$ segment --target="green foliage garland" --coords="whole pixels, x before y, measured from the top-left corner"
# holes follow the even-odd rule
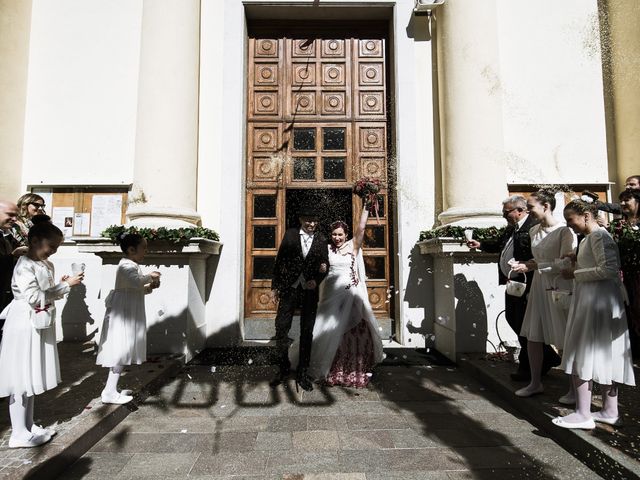
[[[505,227],[499,227],[478,228],[454,226],[445,226],[430,230],[422,231],[420,235],[420,241],[428,240],[436,238],[452,238],[460,240],[464,242],[465,238],[464,231],[468,229],[473,230],[473,237],[475,240],[482,241],[495,238],[503,234]]]
[[[176,244],[186,244],[193,238],[201,238],[218,241],[219,237],[217,233],[210,229],[202,227],[182,228],[172,228],[160,227],[156,229],[152,228],[141,228],[112,225],[104,230],[100,236],[108,238],[115,244],[119,236],[124,233],[138,233],[149,242],[154,241],[164,241]]]

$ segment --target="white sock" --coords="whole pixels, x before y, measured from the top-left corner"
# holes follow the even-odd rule
[[[9,410],[12,428],[12,437],[23,440],[28,440],[32,435],[30,431],[27,427],[28,405],[28,400],[25,394],[17,396],[12,394],[9,398]]]
[[[123,367],[119,365],[110,368],[105,388],[104,387],[103,394],[110,397],[116,397],[118,394],[117,386]]]

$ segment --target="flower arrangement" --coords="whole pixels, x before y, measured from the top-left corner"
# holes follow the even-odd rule
[[[363,177],[354,184],[353,193],[363,199],[366,205],[376,214],[376,217],[379,221],[379,205],[383,197],[379,193],[382,187],[382,183],[379,179],[367,177]]]
[[[473,230],[473,239],[480,241],[497,238],[504,233],[505,227],[472,228],[456,226],[443,226],[435,229],[422,231],[419,240],[422,241],[437,238],[451,238],[458,239],[462,242],[466,241],[464,230]]]
[[[632,224],[623,219],[613,220],[608,229],[612,235],[617,244],[619,249],[622,267],[623,272],[640,272],[640,227]]]
[[[108,238],[114,243],[117,243],[117,239],[123,234],[128,233],[135,233],[139,234],[148,241],[164,241],[178,245],[188,243],[191,238],[201,238],[218,241],[219,237],[215,231],[202,227],[178,228],[168,228],[164,227],[154,228],[141,228],[112,225],[103,231],[100,236]]]

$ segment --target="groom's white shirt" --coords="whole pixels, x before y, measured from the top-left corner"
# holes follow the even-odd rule
[[[306,258],[310,250],[314,238],[314,234],[310,234],[306,232],[301,228],[299,232],[300,241],[302,250],[303,258]],[[292,286],[292,288],[296,288],[302,284],[304,289],[305,280],[302,274],[301,274],[296,281]]]

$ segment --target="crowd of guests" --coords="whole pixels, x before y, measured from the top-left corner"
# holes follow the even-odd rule
[[[558,399],[559,404],[575,406],[575,413],[553,419],[553,423],[559,427],[589,429],[595,428],[595,421],[618,426],[621,422],[618,406],[618,384],[635,385],[633,362],[639,355],[638,341],[640,328],[640,174],[628,178],[618,203],[601,202],[595,194],[587,191],[567,204],[563,210],[564,223],[553,216],[556,205],[555,192],[543,189],[526,197],[513,195],[503,202],[503,215],[509,225],[500,237],[479,241],[472,239],[467,242],[468,247],[499,254],[499,283],[507,285],[505,296],[505,312],[507,321],[518,336],[521,348],[518,360],[518,370],[510,375],[513,381],[527,382],[526,386],[515,391],[517,397],[530,397],[544,392],[543,378],[552,367],[558,366],[570,375],[568,391]],[[602,399],[602,410],[591,413],[591,395],[594,382],[598,384]],[[601,212],[615,213],[617,217],[611,223]],[[525,288],[509,288],[517,281]]]
[[[56,303],[84,280],[84,270],[72,267],[73,273],[56,280],[54,265],[48,258],[55,254],[64,239],[63,233],[44,212],[46,207],[43,197],[33,194],[25,194],[16,203],[0,200],[0,227],[2,234],[0,245],[0,317],[3,335],[0,339],[0,398],[8,396],[9,412],[12,429],[8,444],[10,448],[36,447],[49,442],[56,433],[54,429],[41,427],[34,423],[34,396],[57,387],[61,380],[55,327]],[[140,364],[146,360],[146,321],[144,296],[160,286],[160,272],[142,273],[139,264],[143,261],[147,248],[146,240],[139,234],[126,233],[117,238],[124,256],[117,268],[115,286],[106,299],[106,312],[98,347],[97,364],[109,369],[105,386],[101,394],[102,403],[125,404],[134,399],[130,390],[118,390],[118,381],[125,365]]]

